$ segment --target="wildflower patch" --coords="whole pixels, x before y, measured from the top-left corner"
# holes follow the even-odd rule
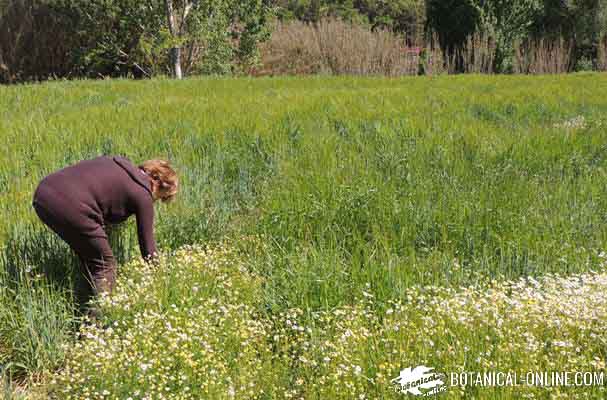
[[[100,300],[106,328],[96,325],[84,327],[79,334],[83,337],[67,350],[68,360],[49,386],[50,398],[73,399],[258,399],[275,398],[298,399],[339,399],[402,398],[430,393],[448,400],[468,396],[483,398],[498,391],[504,398],[546,397],[561,398],[603,398],[606,393],[603,379],[588,385],[545,385],[543,371],[564,371],[574,377],[598,377],[605,368],[607,305],[607,273],[599,272],[564,277],[553,274],[539,280],[528,278],[465,288],[419,287],[408,290],[402,299],[385,302],[377,300],[369,284],[353,304],[322,310],[290,308],[272,314],[263,310],[263,279],[250,272],[236,253],[224,245],[214,248],[186,247],[150,266],[138,261],[123,267],[116,293]],[[495,376],[491,384],[476,384],[478,379],[467,378],[471,371],[482,377]],[[513,374],[516,384],[500,384],[501,374]],[[530,376],[535,384],[518,384]]]

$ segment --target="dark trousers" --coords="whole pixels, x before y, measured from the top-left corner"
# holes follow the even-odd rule
[[[69,245],[78,256],[80,260],[80,272],[77,276],[74,288],[75,300],[81,310],[87,309],[89,300],[95,295],[104,292],[111,292],[115,286],[116,270],[115,260],[107,238],[85,236],[74,228],[67,225],[61,217],[61,210],[48,210],[44,205],[34,200],[33,206],[40,219]]]

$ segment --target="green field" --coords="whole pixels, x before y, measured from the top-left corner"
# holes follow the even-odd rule
[[[562,76],[454,76],[419,78],[312,78],[71,81],[0,88],[0,217],[0,373],[6,375],[7,396],[19,398],[19,391],[54,398],[129,398],[184,398],[409,398],[394,391],[389,382],[401,369],[426,364],[442,371],[530,370],[604,371],[607,348],[607,279],[603,274],[607,244],[607,74],[579,74]],[[158,271],[149,271],[136,261],[138,253],[133,223],[112,234],[113,247],[121,265],[117,299],[103,300],[110,329],[90,328],[88,339],[76,341],[69,287],[76,257],[37,220],[30,203],[37,182],[48,173],[79,160],[104,154],[122,154],[137,162],[156,157],[171,159],[183,183],[176,203],[157,207],[156,239],[168,255]],[[604,386],[588,388],[450,388],[438,398],[605,398]],[[189,244],[209,244],[207,253],[198,248],[177,250]],[[155,376],[153,385],[140,376]]]

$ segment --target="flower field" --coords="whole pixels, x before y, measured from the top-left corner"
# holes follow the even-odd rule
[[[449,289],[437,287],[411,288],[401,301],[378,302],[372,294],[362,289],[355,304],[317,312],[293,308],[269,317],[263,313],[260,302],[263,279],[250,273],[236,255],[223,248],[185,247],[152,268],[138,261],[126,265],[117,293],[101,300],[106,315],[105,324],[88,326],[79,333],[82,339],[66,348],[68,362],[51,381],[54,398],[77,399],[101,399],[300,398],[337,399],[398,398],[391,381],[405,365],[440,365],[444,371],[481,370],[499,367],[506,370],[555,371],[604,370],[607,335],[604,325],[607,314],[607,274],[591,273],[566,277],[548,276],[538,281],[532,278],[491,284],[482,288]],[[579,388],[526,388],[502,392],[501,397],[525,398],[601,398],[607,394],[606,388],[602,386],[581,393]],[[444,394],[444,398],[491,397],[479,389],[456,387]]]
[[[435,398],[516,399],[524,398],[601,399],[607,397],[605,382],[589,385],[521,385],[494,387],[450,384],[449,373],[504,371],[582,371],[597,375],[604,373],[607,354],[607,255],[607,145],[607,77],[601,73],[560,76],[460,76],[400,79],[366,78],[195,79],[183,81],[72,81],[0,88],[0,133],[7,144],[0,149],[0,392],[8,399],[401,399],[417,397],[398,391],[394,381],[404,369],[425,365],[446,376],[447,389]],[[30,204],[34,187],[45,174],[75,161],[103,154],[122,154],[137,162],[150,157],[170,158],[180,175],[183,187],[175,204],[157,206],[156,233],[163,256],[157,264],[147,265],[139,260],[133,222],[111,232],[112,246],[120,264],[117,291],[98,300],[104,316],[96,323],[84,324],[74,316],[71,285],[77,261],[66,246],[38,222]]]

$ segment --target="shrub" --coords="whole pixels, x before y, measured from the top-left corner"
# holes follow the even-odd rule
[[[76,44],[66,30],[67,22],[56,13],[49,1],[39,0],[24,0],[22,1],[9,1],[0,12],[0,83],[9,83],[27,80],[40,80],[60,76],[68,76],[72,68],[72,61],[70,55],[70,51]]]

